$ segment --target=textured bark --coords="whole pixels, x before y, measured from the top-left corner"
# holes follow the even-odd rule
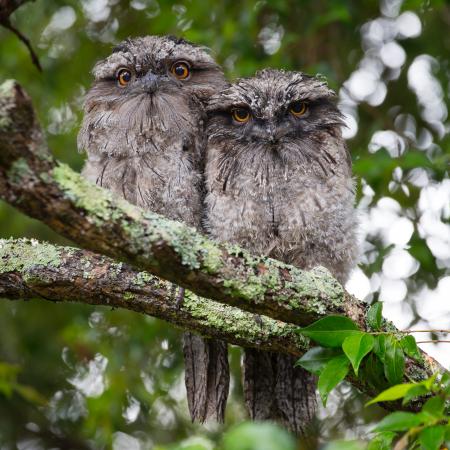
[[[184,333],[183,349],[185,360],[185,378],[189,408],[191,415],[191,419],[202,423],[210,419],[220,422],[224,422],[225,409],[228,396],[230,379],[228,359],[227,343],[214,339],[204,339],[197,335],[190,333]]]
[[[296,333],[294,324],[308,324],[330,314],[341,314],[351,318],[365,331],[367,306],[346,293],[342,287],[325,269],[317,268],[311,271],[303,271],[270,258],[255,256],[236,246],[217,244],[184,225],[141,210],[89,183],[67,167],[56,162],[46,146],[29,98],[15,82],[9,80],[0,86],[0,197],[27,214],[42,221],[83,247],[126,261],[146,272],[137,272],[130,267],[85,251],[12,241],[2,241],[0,264],[0,295],[13,299],[26,299],[38,296],[55,301],[67,300],[121,307],[162,318],[187,330],[242,346],[299,356],[308,348],[307,340]],[[406,367],[406,379],[421,380],[443,368],[424,352],[424,365],[408,359]],[[151,276],[149,272],[190,290],[196,294],[216,301],[205,300],[187,292],[181,308],[169,293],[168,283]],[[369,395],[376,393],[365,381],[349,376],[348,380]],[[388,331],[396,331],[392,325],[386,324]]]
[[[147,273],[136,271],[127,264],[118,263],[107,257],[94,254],[88,251],[65,247],[59,247],[27,240],[0,240],[0,296],[12,300],[26,300],[36,298],[57,302],[73,301],[88,304],[122,308],[160,318],[181,328],[212,338],[219,338],[235,345],[256,347],[299,356],[308,348],[308,340],[295,333],[297,327],[262,316],[262,323],[256,323],[254,315],[238,309],[200,298],[190,292],[186,292],[184,300],[181,305],[173,295],[173,285]]]

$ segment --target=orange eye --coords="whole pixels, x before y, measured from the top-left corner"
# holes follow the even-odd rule
[[[232,116],[234,120],[240,123],[244,123],[248,122],[250,118],[250,114],[248,110],[244,108],[237,108],[232,110]]]
[[[132,79],[132,73],[127,69],[120,69],[118,72],[116,77],[120,86],[126,86]]]
[[[291,104],[289,110],[295,117],[299,117],[305,114],[308,108],[307,104],[304,102],[296,101]]]
[[[178,79],[181,80],[185,80],[189,77],[190,73],[190,67],[188,63],[179,61],[173,64],[170,70],[173,75]]]

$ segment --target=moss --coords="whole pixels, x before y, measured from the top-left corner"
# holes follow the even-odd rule
[[[52,245],[44,243],[39,243],[33,240],[21,239],[17,240],[0,240],[0,273],[13,272],[17,271],[22,272],[26,272],[36,266],[55,267],[59,267],[61,260],[60,252]]]
[[[283,337],[288,336],[294,339],[299,349],[306,349],[309,343],[308,339],[295,333],[296,327],[264,316],[256,316],[236,308],[224,305],[210,300],[206,301],[191,292],[186,291],[182,308],[186,310],[198,321],[209,328],[228,334],[232,333],[237,339],[241,339],[259,344],[266,340],[269,342],[276,337]]]
[[[27,162],[24,158],[19,158],[13,162],[7,173],[7,176],[10,181],[15,184],[21,184],[24,180],[33,176],[33,173]]]
[[[123,296],[124,300],[132,300],[136,298],[136,295],[130,292],[125,292]]]
[[[53,170],[53,178],[58,185],[65,194],[76,206],[84,209],[89,212],[91,217],[96,225],[101,226],[106,222],[111,220],[113,215],[121,214],[119,210],[111,208],[112,198],[112,194],[109,192],[93,185],[71,169],[66,164],[58,164]]]
[[[15,80],[10,79],[8,80],[7,80],[1,84],[0,85],[0,100],[3,98],[9,98],[14,96],[14,88],[16,84]]]
[[[133,282],[133,284],[137,286],[142,287],[150,283],[154,278],[152,275],[146,272],[140,272],[134,277]]]

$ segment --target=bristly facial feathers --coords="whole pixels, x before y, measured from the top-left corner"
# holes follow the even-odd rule
[[[170,37],[149,36],[141,38],[128,39],[117,46],[109,57],[97,63],[93,70],[95,81],[85,100],[85,118],[79,136],[78,145],[80,149],[113,155],[134,153],[140,154],[155,150],[160,147],[160,143],[154,141],[152,135],[156,132],[172,135],[181,134],[185,140],[192,140],[194,134],[201,134],[202,116],[202,107],[197,103],[207,99],[225,82],[222,71],[205,49],[183,40]],[[172,71],[174,66],[178,61],[189,68],[188,77],[181,79],[177,78]],[[122,86],[118,80],[120,71],[129,71],[129,81]],[[136,139],[130,139],[130,134],[141,133]],[[108,132],[107,139],[104,139],[103,131]],[[192,109],[198,112],[192,115]]]
[[[348,154],[337,155],[327,147],[325,136],[340,140],[342,121],[342,115],[335,105],[335,93],[322,81],[299,72],[288,72],[267,69],[257,73],[255,78],[241,80],[210,99],[207,109],[210,119],[207,133],[210,147],[221,142],[220,177],[227,185],[241,167],[252,168],[257,183],[267,184],[267,177],[277,165],[287,168],[291,164],[296,165],[297,169],[307,172],[312,171],[319,177],[327,177],[330,172],[342,165],[335,158],[345,158],[346,162],[340,169],[350,171],[350,160]],[[240,124],[233,119],[232,110],[241,109],[249,112],[249,121]],[[307,110],[300,116],[294,115],[291,110],[293,106],[303,105]]]

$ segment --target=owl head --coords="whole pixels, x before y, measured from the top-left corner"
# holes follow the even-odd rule
[[[224,85],[225,81],[222,71],[205,48],[171,36],[148,36],[131,39],[127,39],[115,47],[111,55],[96,64],[93,70],[94,82],[85,99],[84,109],[85,113],[83,124],[78,140],[79,148],[92,152],[97,150],[116,154],[134,142],[132,137],[139,133],[144,135],[156,132],[169,133],[180,133],[194,131],[199,121],[199,111],[202,102]],[[109,143],[99,137],[107,132]]]
[[[210,98],[207,106],[208,120],[208,150],[216,153],[221,167],[226,171],[250,170],[258,167],[265,171],[276,165],[293,166],[304,168],[305,172],[314,172],[319,176],[328,176],[330,167],[336,164],[336,156],[332,145],[343,142],[341,136],[342,116],[335,103],[335,94],[323,81],[303,73],[269,69],[258,72],[254,78],[241,79]]]

